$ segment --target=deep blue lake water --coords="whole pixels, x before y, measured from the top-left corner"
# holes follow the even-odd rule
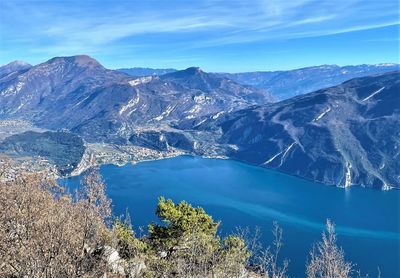
[[[221,227],[222,233],[233,232],[237,226],[253,228],[260,227],[262,232],[262,242],[270,245],[272,224],[275,219],[283,229],[284,244],[282,256],[290,259],[289,268],[290,274],[299,277],[304,276],[306,258],[313,243],[319,240],[327,218],[331,219],[336,225],[339,243],[345,250],[346,258],[357,264],[362,273],[377,278],[378,266],[381,271],[381,277],[400,277],[400,191],[382,191],[359,188],[344,189],[322,185],[273,171],[247,165],[236,161],[183,156],[174,158],[123,166],[107,165],[101,167],[101,173],[107,185],[107,193],[112,198],[115,215],[124,214],[128,207],[134,227],[145,226],[156,219],[154,212],[159,195],[177,202],[185,200],[196,206],[202,206],[215,219],[223,221]],[[64,181],[72,189],[79,181],[78,176]]]

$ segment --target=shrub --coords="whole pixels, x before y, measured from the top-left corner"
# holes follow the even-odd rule
[[[114,221],[113,229],[114,235],[117,242],[116,244],[118,249],[119,254],[122,258],[126,259],[138,256],[142,256],[147,253],[148,249],[147,244],[143,241],[135,237],[135,235],[131,225],[128,221],[123,222],[118,218]]]
[[[244,240],[237,236],[229,236],[222,241],[217,234],[217,230],[219,223],[214,221],[202,208],[194,208],[186,202],[175,204],[170,200],[166,200],[161,197],[158,204],[156,214],[164,224],[155,224],[149,225],[149,243],[155,253],[159,255],[157,259],[153,260],[151,264],[161,276],[156,277],[168,277],[172,276],[181,277],[206,277],[210,275],[225,277],[239,277],[244,270],[245,263],[250,255],[244,242]],[[160,274],[163,270],[165,274]]]
[[[104,273],[106,265],[97,251],[105,244],[104,239],[108,230],[105,224],[105,219],[109,217],[109,204],[104,194],[100,189],[102,186],[101,181],[92,171],[87,179],[91,184],[83,183],[84,195],[90,196],[90,199],[82,198],[73,198],[62,190],[53,179],[49,179],[43,174],[17,174],[12,181],[0,181],[0,232],[0,277],[98,277]]]

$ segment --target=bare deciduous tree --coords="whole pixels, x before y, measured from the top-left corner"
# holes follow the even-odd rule
[[[277,222],[274,222],[273,225],[272,233],[274,237],[273,246],[261,251],[257,257],[257,261],[262,277],[271,278],[284,278],[288,277],[287,273],[288,269],[289,261],[285,259],[280,267],[279,260],[279,256],[281,249],[283,245],[283,233],[282,229]]]
[[[99,251],[104,244],[107,232],[107,228],[104,221],[109,215],[109,204],[99,183],[91,183],[98,179],[92,172],[83,188],[92,199],[80,199],[64,193],[54,180],[43,174],[27,174],[20,173],[12,179],[0,181],[0,243],[0,277],[98,277],[106,273],[106,264]]]
[[[353,264],[345,261],[343,248],[338,247],[336,243],[337,239],[335,231],[334,224],[329,220],[327,220],[326,228],[326,232],[322,232],[322,241],[314,245],[310,253],[310,258],[307,264],[307,277],[312,278],[349,278],[353,269]]]

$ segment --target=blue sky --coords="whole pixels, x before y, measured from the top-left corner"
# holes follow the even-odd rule
[[[322,64],[337,64],[341,65],[371,63],[399,62],[399,5],[397,0],[280,0],[182,0],[102,1],[86,0],[42,1],[0,0],[0,65],[15,60],[23,60],[33,64],[43,62],[55,56],[67,56],[79,54],[87,54],[95,58],[108,68],[132,67],[137,66],[162,68],[171,67],[180,69],[195,65],[209,71],[239,72],[244,71],[289,69]]]

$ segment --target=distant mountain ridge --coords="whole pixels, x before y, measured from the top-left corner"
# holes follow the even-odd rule
[[[354,78],[398,70],[400,69],[400,65],[393,63],[384,63],[380,64],[369,64],[345,66],[329,65],[323,65],[290,70],[274,71],[262,71],[235,73],[214,73],[235,81],[240,84],[245,85],[249,85],[266,90],[276,97],[281,100],[287,99],[291,97],[338,85],[345,81]],[[178,71],[173,69],[151,69],[151,72],[141,68],[133,68],[132,71],[126,70],[118,70],[133,75],[161,75],[170,72]]]
[[[394,71],[400,69],[400,64],[386,63],[384,64],[345,66],[341,67],[336,65],[324,65],[297,69],[286,71],[262,72],[254,72],[231,74],[225,74],[223,75],[241,84],[246,84],[265,89],[277,97],[282,100],[295,96],[338,85],[350,79],[360,77]]]
[[[130,75],[133,76],[139,77],[144,76],[157,76],[162,75],[173,72],[178,71],[178,70],[170,68],[171,69],[161,69],[147,68],[136,67],[132,68],[124,68],[118,69],[116,70]]]

